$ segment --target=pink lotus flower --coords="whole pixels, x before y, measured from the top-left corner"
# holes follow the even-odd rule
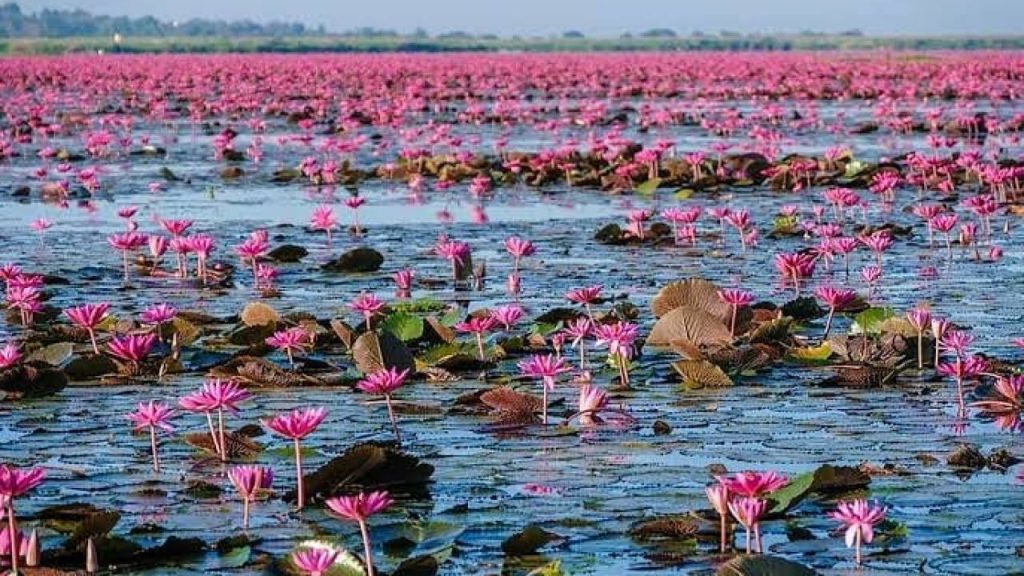
[[[490,316],[503,326],[506,331],[510,331],[512,326],[522,319],[525,314],[524,310],[519,305],[510,305],[506,306],[500,306],[490,311]]]
[[[414,271],[410,269],[404,269],[395,273],[392,277],[396,285],[398,298],[409,298],[411,295],[412,285],[414,277]]]
[[[165,404],[151,400],[147,403],[138,403],[136,410],[126,417],[132,422],[134,431],[149,430],[154,472],[160,473],[160,464],[157,447],[156,429],[159,428],[167,432],[173,432],[173,427],[168,423],[174,414],[173,410]]]
[[[571,290],[566,294],[566,298],[571,302],[582,305],[586,308],[589,317],[593,320],[593,315],[590,306],[600,300],[603,287],[601,284],[592,286]]]
[[[300,441],[317,429],[327,416],[326,408],[319,407],[297,410],[276,416],[269,420],[262,420],[263,425],[280,435],[293,440],[296,467],[297,483],[297,506],[300,511],[305,505],[305,488],[304,484]]]
[[[522,258],[535,254],[535,245],[530,241],[524,240],[516,236],[511,236],[504,241],[504,245],[507,252],[514,258],[513,273],[518,273],[520,263]]]
[[[147,244],[147,236],[133,231],[120,234],[113,234],[107,238],[109,244],[117,250],[122,252],[124,279],[125,284],[129,284],[129,271],[128,254]]]
[[[314,209],[310,219],[310,225],[312,229],[322,231],[326,233],[327,241],[329,246],[331,241],[332,231],[338,227],[338,222],[334,214],[332,206],[326,205],[321,205]]]
[[[730,493],[753,498],[764,496],[781,488],[789,482],[787,478],[772,471],[762,472],[745,471],[737,473],[732,477],[717,477],[720,483],[727,487]]]
[[[150,352],[156,342],[157,338],[155,334],[130,334],[122,336],[114,336],[107,344],[108,350],[110,354],[119,359],[137,366]]]
[[[200,390],[186,395],[179,400],[179,405],[182,409],[192,412],[201,413],[206,416],[210,435],[215,450],[223,461],[227,461],[228,457],[224,421],[224,410],[237,414],[239,404],[249,398],[252,394],[241,388],[235,381],[212,378],[207,381]],[[215,411],[218,416],[218,429],[214,428],[212,416]]]
[[[844,310],[849,306],[856,301],[857,295],[853,290],[844,289],[840,289],[827,285],[817,287],[815,293],[816,297],[828,307],[829,311],[823,336],[823,340],[827,339],[829,334],[835,312]]]
[[[21,470],[5,464],[0,466],[0,502],[6,502],[6,510],[8,522],[8,539],[15,541],[10,547],[11,570],[12,574],[18,573],[18,559],[21,546],[17,543],[20,533],[17,528],[15,514],[14,499],[36,488],[45,479],[45,471],[41,468],[35,468],[28,470]],[[0,519],[4,515],[0,514]]]
[[[470,248],[467,244],[445,238],[441,238],[438,242],[435,248],[436,253],[450,262],[453,276],[453,282],[458,283],[459,272],[460,268],[466,265],[469,256],[471,252]]]
[[[160,221],[160,225],[169,233],[174,237],[183,236],[188,229],[193,225],[193,221],[184,219],[165,219]]]
[[[620,359],[620,365],[624,365],[627,361],[633,357],[633,345],[638,335],[638,328],[635,324],[620,321],[613,324],[595,324],[593,331],[596,338],[595,346],[600,347],[608,346],[608,355]],[[620,374],[623,378],[623,385],[628,384],[628,377],[624,374]]]
[[[489,315],[484,315],[472,316],[468,319],[464,321],[456,323],[454,327],[458,332],[469,333],[473,334],[476,339],[478,350],[478,357],[481,362],[486,361],[483,345],[483,334],[493,330],[498,324],[498,320]]]
[[[746,291],[737,289],[718,290],[718,297],[723,302],[730,305],[732,309],[731,315],[730,330],[732,336],[735,337],[735,328],[738,309],[743,306],[747,306],[755,300],[754,294]]]
[[[368,375],[355,386],[367,394],[380,395],[384,397],[390,419],[397,442],[401,444],[401,438],[392,403],[392,395],[404,382],[409,373],[408,369],[400,371],[393,367]]]
[[[386,491],[376,491],[369,493],[362,493],[352,496],[343,496],[331,498],[326,501],[327,507],[334,513],[342,518],[359,524],[364,546],[364,561],[367,571],[367,576],[375,576],[369,534],[366,522],[368,518],[390,507],[394,502]]]
[[[865,500],[860,499],[855,501],[840,502],[835,511],[828,513],[830,517],[846,526],[845,539],[847,547],[855,547],[855,563],[859,566],[861,562],[861,549],[862,543],[871,543],[874,535],[874,526],[881,523],[884,519],[888,509],[876,503],[869,503]]]
[[[152,325],[158,326],[174,319],[177,314],[177,309],[169,304],[161,303],[150,307],[143,311],[140,317],[143,322]]]
[[[67,309],[63,312],[72,322],[75,325],[86,330],[89,334],[94,353],[98,355],[99,351],[95,336],[95,330],[106,316],[110,308],[110,304],[105,302],[97,304],[87,304]]]
[[[303,352],[312,345],[309,333],[301,325],[284,330],[275,332],[272,336],[265,339],[266,344],[278,349],[286,354],[290,364],[294,369],[294,355]]]
[[[291,556],[291,560],[294,565],[308,576],[324,576],[333,565],[342,551],[336,548],[326,546],[324,547],[307,547],[294,551]]]
[[[931,320],[931,315],[929,310],[925,308],[915,308],[906,313],[907,319],[917,332],[917,346],[918,370],[923,369],[923,335],[925,330],[930,326]]]
[[[385,306],[384,302],[371,293],[364,292],[355,297],[349,305],[352,309],[362,315],[366,324],[367,331],[372,331],[371,321],[373,317]]]
[[[0,369],[6,369],[15,365],[21,359],[22,355],[16,344],[9,343],[0,348]]]
[[[260,494],[270,490],[273,479],[273,471],[270,467],[251,465],[244,465],[231,468],[228,472],[228,478],[243,499],[243,530],[248,530],[250,513],[250,508]]]
[[[733,499],[728,504],[731,515],[746,529],[746,554],[752,553],[751,535],[754,534],[754,551],[763,552],[760,539],[759,519],[767,512],[768,506],[767,501],[759,498],[745,496]]]
[[[800,253],[781,253],[774,256],[774,264],[782,279],[784,284],[792,283],[794,287],[794,296],[800,298],[800,291],[801,279],[812,277],[815,267],[815,261],[814,257],[808,254]]]
[[[520,371],[524,376],[541,379],[543,386],[543,403],[542,424],[547,424],[548,393],[554,389],[558,375],[570,371],[564,360],[551,355],[544,356],[540,355],[534,355],[529,358],[518,363]]]
[[[731,496],[727,487],[720,482],[705,488],[706,494],[714,510],[719,514],[720,523],[720,552],[724,553],[726,551],[727,537],[727,518],[730,513],[729,506]]]

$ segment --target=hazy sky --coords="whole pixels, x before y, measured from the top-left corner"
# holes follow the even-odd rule
[[[25,12],[46,8],[84,8],[97,13],[135,16],[152,15],[169,20],[203,17],[209,18],[299,21],[313,26],[323,24],[330,30],[345,30],[365,26],[406,31],[421,27],[432,33],[456,30],[503,35],[548,35],[574,28],[593,36],[614,35],[656,27],[668,27],[685,34],[698,29],[709,33],[725,29],[743,32],[782,32],[809,29],[830,32],[858,28],[870,34],[982,34],[1021,33],[1024,16],[1024,0],[856,0],[832,3],[826,0],[134,0],[17,0]]]

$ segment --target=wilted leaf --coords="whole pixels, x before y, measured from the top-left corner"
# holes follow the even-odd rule
[[[73,354],[73,344],[69,342],[59,342],[37,350],[28,356],[25,360],[27,362],[43,362],[52,366],[59,366],[71,358]]]
[[[789,351],[789,355],[793,358],[803,363],[810,364],[823,364],[827,362],[833,351],[828,342],[825,342],[816,347],[808,347],[794,348]]]
[[[82,519],[71,534],[65,543],[65,547],[72,550],[90,538],[97,539],[107,535],[117,524],[121,517],[120,513],[113,511],[108,511],[104,510],[90,515]]]
[[[705,360],[679,360],[671,365],[680,376],[685,386],[689,388],[720,387],[733,386],[733,381],[717,366]]]
[[[658,346],[666,346],[675,340],[686,340],[697,346],[721,344],[727,344],[733,340],[729,329],[720,319],[705,311],[686,306],[674,308],[659,319],[655,324],[647,340],[647,344]]]
[[[701,278],[690,278],[685,280],[672,282],[661,288],[651,301],[651,307],[655,316],[660,318],[676,308],[688,307],[704,311],[725,323],[731,319],[731,306],[723,302],[718,296],[718,287],[711,282]]]
[[[818,573],[803,565],[784,559],[772,556],[760,555],[739,555],[720,565],[716,571],[716,576],[813,576]]]
[[[311,497],[320,496],[325,497],[362,491],[369,491],[397,486],[420,486],[429,481],[434,469],[430,464],[422,462],[416,457],[387,446],[375,443],[363,443],[351,447],[343,454],[334,458],[315,471],[304,476],[307,495]],[[295,501],[295,491],[291,490],[283,496],[286,501]]]
[[[502,550],[506,556],[523,556],[532,555],[536,553],[538,549],[552,542],[558,541],[563,539],[561,536],[547,531],[535,525],[529,525],[524,529],[506,539],[502,544]]]
[[[355,330],[345,322],[339,319],[331,319],[330,324],[331,328],[345,347],[346,349],[351,350],[353,344],[357,336]]]
[[[261,302],[249,302],[243,309],[241,313],[241,321],[247,326],[261,326],[276,325],[281,319],[279,313],[270,306]]]
[[[402,342],[389,332],[383,332],[379,335],[373,332],[368,332],[361,335],[354,343],[352,349],[353,359],[358,369],[364,374],[372,374],[387,369],[394,368],[400,371],[408,369],[414,370],[414,360],[410,352]]]
[[[641,541],[661,539],[682,539],[692,537],[698,532],[699,526],[698,522],[694,517],[686,515],[668,515],[638,522],[631,526],[629,532],[632,537]]]

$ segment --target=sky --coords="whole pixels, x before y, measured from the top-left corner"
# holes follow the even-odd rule
[[[729,30],[743,33],[816,31],[835,32],[857,28],[870,35],[988,34],[1019,34],[1024,20],[1024,0],[855,0],[844,2],[816,0],[169,0],[16,0],[27,13],[44,8],[81,8],[100,14],[137,16],[152,15],[168,21],[199,18],[295,21],[336,31],[370,27],[408,32],[420,27],[431,33],[459,30],[474,33],[493,33],[502,36],[545,36],[576,29],[590,36],[612,36],[654,28],[670,28],[683,35],[698,30],[708,33]]]

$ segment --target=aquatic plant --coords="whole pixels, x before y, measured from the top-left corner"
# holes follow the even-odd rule
[[[255,503],[257,497],[261,494],[270,490],[273,479],[273,471],[270,467],[255,465],[239,465],[229,469],[227,474],[230,481],[242,498],[243,508],[243,514],[242,527],[243,531],[247,531],[249,527],[251,506]]]
[[[846,527],[845,534],[845,541],[848,548],[855,548],[855,564],[859,566],[862,560],[861,553],[862,544],[872,542],[874,537],[874,527],[885,519],[887,508],[875,503],[870,503],[862,499],[858,500],[839,502],[835,511],[829,513],[830,517]]]
[[[71,320],[73,324],[86,330],[88,333],[94,354],[99,355],[100,353],[97,343],[95,334],[95,330],[107,315],[110,308],[110,304],[105,302],[94,304],[86,304],[64,310],[64,314]]]
[[[368,375],[355,386],[361,390],[369,394],[379,395],[384,397],[393,431],[397,442],[401,444],[401,437],[395,414],[393,409],[392,396],[397,389],[402,386],[409,373],[408,369],[400,371],[392,367]]]
[[[564,360],[551,355],[532,355],[531,357],[518,363],[521,374],[527,377],[537,378],[542,381],[543,398],[542,405],[542,424],[547,425],[548,393],[554,389],[559,375],[570,371]]]
[[[306,329],[300,326],[296,326],[288,329],[274,332],[273,335],[265,339],[266,344],[275,348],[286,354],[290,367],[295,368],[294,355],[302,353],[312,345],[310,336]]]
[[[174,411],[167,405],[157,401],[151,400],[147,403],[139,402],[134,412],[130,413],[127,417],[132,423],[135,431],[148,429],[154,472],[160,473],[160,464],[157,441],[157,428],[169,433],[174,431],[169,422],[174,415]]]
[[[343,519],[358,523],[364,546],[364,562],[367,572],[367,576],[374,576],[375,572],[373,563],[371,543],[367,523],[368,518],[381,512],[392,506],[394,502],[387,491],[375,491],[368,493],[361,493],[350,496],[340,496],[328,499],[326,504],[330,511]]]
[[[209,432],[214,449],[222,461],[228,461],[228,454],[224,422],[224,412],[237,413],[239,404],[249,398],[252,394],[241,388],[236,381],[214,378],[210,378],[205,382],[200,390],[191,393],[179,399],[179,406],[186,411],[204,414],[207,420]],[[214,427],[212,416],[215,411],[217,414],[218,425]]]
[[[11,573],[17,574],[19,569],[18,557],[21,546],[16,522],[15,499],[34,489],[41,484],[46,475],[42,468],[20,469],[7,464],[0,464],[0,504],[5,504],[8,523],[7,533],[11,543],[10,547]]]
[[[293,441],[296,471],[297,501],[297,507],[300,511],[306,503],[301,450],[300,442],[317,429],[327,416],[326,408],[320,407],[316,408],[297,409],[288,413],[277,415],[270,419],[261,421],[264,426],[277,434]]]

